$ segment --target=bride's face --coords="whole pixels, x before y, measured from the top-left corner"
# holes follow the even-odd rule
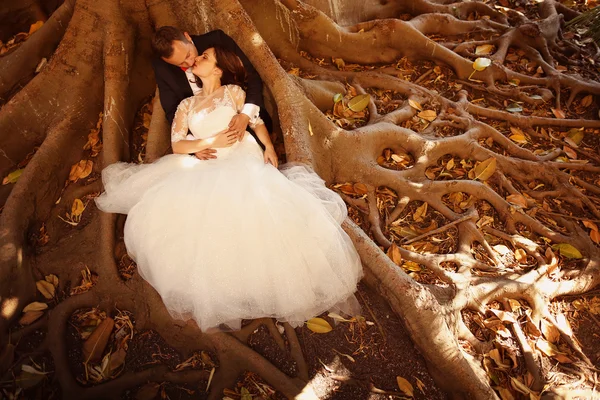
[[[192,70],[193,74],[199,77],[203,78],[208,77],[214,74],[218,74],[220,70],[215,63],[217,62],[214,48],[208,48],[200,55],[196,58]]]

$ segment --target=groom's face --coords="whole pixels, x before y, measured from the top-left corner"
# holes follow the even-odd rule
[[[193,66],[195,60],[198,55],[198,52],[193,42],[187,33],[185,34],[187,41],[185,42],[177,40],[172,42],[173,54],[168,58],[163,58],[163,60],[170,64],[185,68],[189,68]]]

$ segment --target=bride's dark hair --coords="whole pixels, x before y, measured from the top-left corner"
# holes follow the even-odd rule
[[[233,84],[244,87],[246,76],[246,72],[242,62],[238,56],[234,52],[218,46],[214,46],[216,62],[216,66],[222,70],[221,84],[224,85]],[[196,84],[200,87],[202,87],[202,81],[196,76]]]

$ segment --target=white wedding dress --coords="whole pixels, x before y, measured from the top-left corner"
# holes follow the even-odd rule
[[[125,227],[125,243],[129,254],[137,263],[139,272],[159,293],[172,316],[178,319],[194,318],[202,330],[240,329],[241,319],[272,317],[296,326],[325,311],[334,310],[353,315],[360,309],[353,294],[362,275],[361,263],[350,239],[340,226],[348,211],[339,196],[327,188],[316,174],[301,166],[291,166],[280,171],[263,160],[262,151],[254,138],[247,132],[245,138],[228,148],[218,150],[216,159],[203,161],[189,155],[168,155],[151,164],[140,165],[119,163],[108,166],[102,173],[105,192],[95,201],[100,210],[107,212],[128,214]],[[222,87],[210,96],[196,96],[186,99],[180,104],[173,124],[172,141],[184,140],[189,128],[196,139],[209,137],[226,128],[232,118],[242,107],[246,95],[240,87],[231,85]]]

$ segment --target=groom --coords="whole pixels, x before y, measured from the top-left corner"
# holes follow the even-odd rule
[[[232,39],[221,30],[212,31],[205,34],[192,36],[172,26],[163,26],[157,30],[152,41],[152,48],[157,56],[152,62],[160,95],[160,100],[168,121],[171,125],[179,103],[184,99],[198,93],[200,89],[195,82],[195,78],[191,71],[196,57],[210,47],[219,46],[234,52],[241,60],[246,71],[247,78],[246,103],[240,113],[233,117],[225,134],[235,134],[241,139],[250,122],[254,122],[259,116],[270,126],[270,118],[264,109],[262,94],[262,80],[246,56]],[[203,160],[216,158],[214,149],[207,149],[195,154],[198,158]]]

